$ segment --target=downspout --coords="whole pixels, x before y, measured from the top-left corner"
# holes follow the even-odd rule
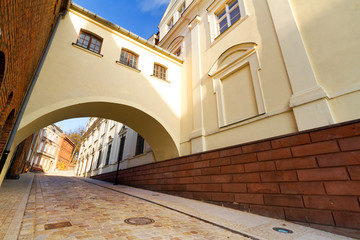
[[[18,114],[6,145],[0,160],[0,174],[2,171],[8,156],[10,152],[10,149],[15,137],[17,131],[30,97],[38,78],[49,50],[57,29],[60,21],[63,16],[64,18],[67,13],[67,9],[62,13],[60,14],[58,18],[52,33],[50,37],[46,47],[39,64],[37,69],[28,89],[21,107]]]

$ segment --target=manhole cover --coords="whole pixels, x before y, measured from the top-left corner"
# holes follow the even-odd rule
[[[145,225],[150,224],[155,222],[154,220],[149,218],[143,217],[132,217],[134,218],[129,218],[124,220],[125,223],[133,225]]]
[[[73,225],[68,221],[65,222],[62,222],[50,224],[45,224],[44,226],[45,230],[54,229],[62,228],[65,227],[69,227]]]

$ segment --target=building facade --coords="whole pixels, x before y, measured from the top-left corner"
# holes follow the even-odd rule
[[[72,156],[75,145],[69,138],[66,134],[62,134],[61,139],[60,148],[57,161],[56,162],[56,169],[63,170],[68,170],[72,159]]]
[[[130,161],[123,161],[121,176],[118,182],[207,201],[266,215],[314,224],[356,229],[360,229],[359,191],[352,191],[359,187],[359,156],[360,86],[359,82],[360,48],[360,17],[357,0],[320,0],[312,1],[290,0],[171,0],[159,26],[159,33],[146,40],[74,4],[68,8],[68,13],[61,19],[46,60],[14,141],[15,145],[43,126],[66,118],[90,116],[97,116],[122,122],[141,134],[151,146],[154,158],[132,157],[135,151],[128,151]],[[121,127],[108,121],[102,129],[90,128],[89,135],[97,139],[86,142],[77,174],[113,181],[119,152]]]
[[[81,146],[75,172],[77,176],[85,176],[89,177],[115,171],[118,169],[124,169],[140,165],[154,162],[155,160],[153,153],[149,144],[142,137],[142,136],[130,128],[118,122],[106,119],[91,117],[87,126],[86,131]]]
[[[159,25],[158,45],[174,54],[181,56],[184,60],[182,71],[182,87],[192,91],[184,91],[182,96],[181,147],[188,154],[214,149],[333,124],[360,118],[359,105],[360,94],[359,90],[358,69],[354,66],[360,62],[356,56],[360,50],[355,43],[359,36],[359,31],[354,29],[354,22],[358,22],[359,14],[354,8],[357,1],[310,1],[306,3],[297,0],[281,1],[224,0],[207,1],[173,0],[169,5]],[[336,13],[340,14],[349,16],[339,21],[324,22],[320,19],[327,19]],[[347,36],[348,45],[341,36]],[[338,30],[337,34],[333,34],[334,29]]]
[[[15,124],[20,122],[21,117],[18,118],[29,88],[47,45],[59,15],[65,11],[69,2],[66,0],[42,0],[35,3],[26,0],[14,1],[5,1],[1,0],[0,5],[0,102],[0,179],[4,176],[8,169],[11,161],[11,155],[8,159],[10,148],[16,129],[13,132],[12,140],[9,142],[10,135]],[[24,50],[24,43],[26,43],[26,50]]]
[[[50,125],[40,130],[34,145],[34,152],[29,151],[28,156],[31,156],[30,161],[30,171],[54,171],[56,168],[59,155],[61,149],[62,137],[63,133],[61,129],[54,125]]]

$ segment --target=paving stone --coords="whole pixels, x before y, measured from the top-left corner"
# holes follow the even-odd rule
[[[249,239],[242,236],[185,215],[134,197],[112,191],[74,178],[56,176],[37,175],[34,181],[23,219],[22,228],[18,239],[104,239],[108,240],[113,239],[152,239],[156,240],[163,239],[227,239],[227,237],[234,239]],[[154,219],[154,223],[147,225],[129,225],[124,222],[125,219],[131,217],[146,217]],[[47,230],[43,229],[45,224],[69,221],[73,226]]]

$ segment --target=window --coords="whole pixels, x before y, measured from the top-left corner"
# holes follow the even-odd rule
[[[238,20],[239,20],[241,16],[239,6],[238,0],[233,0],[226,4],[225,3],[225,8],[222,9],[216,14],[217,18],[217,22],[219,29],[219,34],[221,34],[233,24]]]
[[[154,69],[153,74],[154,76],[159,78],[165,80],[167,79],[166,74],[167,76],[167,69],[164,67],[160,65],[155,63],[154,65]]]
[[[184,40],[183,42],[184,37],[182,36],[178,36],[171,42],[168,48],[169,51],[175,55],[179,57],[182,57],[182,55],[184,47]]]
[[[183,12],[184,12],[186,8],[185,7],[185,1],[178,10],[179,14],[179,16],[181,16]]]
[[[229,28],[237,22],[241,22],[245,20],[247,16],[244,0],[217,0],[212,2],[208,8],[207,7],[210,31],[211,43],[220,35],[225,33],[228,28]]]
[[[174,55],[179,56],[181,55],[182,51],[181,52],[181,47],[179,47],[176,51],[175,49]]]
[[[172,17],[170,21],[169,21],[167,25],[168,25],[168,31],[172,29],[171,28],[174,26],[174,22]]]
[[[131,67],[137,69],[138,63],[138,55],[135,54],[131,52],[126,50],[122,50],[121,53],[120,59],[120,63]]]
[[[126,137],[124,136],[122,136],[121,139],[119,149],[118,162],[122,160],[123,159],[123,155],[124,151],[125,141]]]
[[[106,159],[105,165],[108,165],[109,163],[110,156],[111,150],[112,145],[110,144],[109,143],[108,148]]]
[[[143,153],[144,151],[144,138],[139,134],[138,133],[137,139],[136,150],[135,155],[138,155]]]
[[[81,31],[80,30],[80,34],[76,44],[79,46],[80,46],[96,53],[100,53],[100,51],[102,43],[102,39],[91,34],[87,32]]]
[[[98,168],[99,168],[101,161],[101,157],[102,151],[100,151],[98,156],[97,167]]]
[[[220,128],[256,117],[265,113],[265,108],[258,71],[260,70],[260,66],[258,60],[256,52],[256,43],[243,43],[234,46],[222,53],[211,69],[208,74],[213,80],[214,92],[216,96],[218,118],[219,126]]]

